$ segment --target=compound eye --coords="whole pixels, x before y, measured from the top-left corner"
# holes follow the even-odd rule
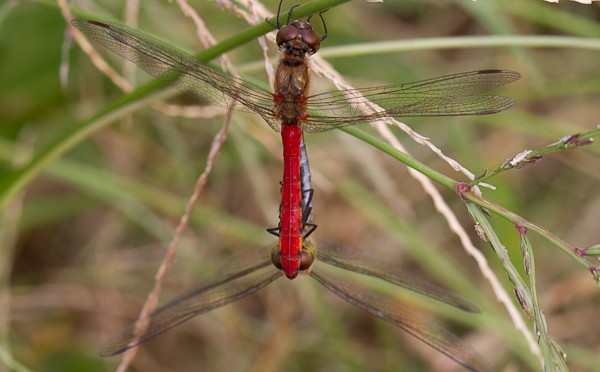
[[[301,253],[301,257],[299,269],[300,271],[304,271],[309,269],[313,264],[315,259],[314,255],[304,250]]]
[[[290,25],[286,25],[281,28],[278,32],[276,38],[276,42],[278,46],[280,46],[285,43],[295,39],[300,33],[300,29],[291,23]]]
[[[281,261],[281,257],[279,252],[277,249],[273,249],[271,253],[271,260],[273,264],[277,269],[282,270],[283,270],[283,266]]]
[[[321,39],[317,33],[311,29],[303,29],[300,34],[302,38],[303,41],[312,49],[311,54],[316,52],[319,50],[320,46]]]

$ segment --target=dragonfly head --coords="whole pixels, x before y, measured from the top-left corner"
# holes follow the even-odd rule
[[[276,43],[281,50],[285,51],[286,55],[303,58],[307,52],[310,55],[315,53],[319,50],[321,39],[319,35],[312,29],[312,25],[308,22],[303,20],[295,20],[284,26],[277,32]]]
[[[312,266],[315,260],[316,254],[313,245],[303,244],[301,254],[299,258],[291,258],[283,259],[282,260],[278,245],[272,249],[271,258],[273,265],[278,269],[283,271],[288,279],[293,279],[297,277],[300,272],[308,271]]]

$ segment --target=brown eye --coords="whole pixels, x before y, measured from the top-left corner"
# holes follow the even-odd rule
[[[300,33],[300,31],[296,26],[292,25],[285,25],[279,30],[277,34],[276,41],[277,45],[279,46],[296,38]]]
[[[310,47],[312,48],[311,54],[312,53],[314,53],[318,51],[320,47],[320,44],[321,40],[318,34],[311,29],[305,29],[300,32],[303,41]]]
[[[301,271],[308,270],[312,265],[314,263],[315,257],[314,255],[305,250],[304,249],[301,253],[301,257],[299,269]]]
[[[281,261],[281,256],[276,246],[272,251],[271,254],[271,260],[273,264],[277,269],[282,270],[283,270],[282,262]]]

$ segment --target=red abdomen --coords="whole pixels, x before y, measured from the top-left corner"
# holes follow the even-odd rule
[[[280,215],[279,248],[281,261],[285,275],[290,279],[295,278],[298,274],[298,268],[300,264],[302,245],[302,219],[300,165],[300,146],[302,134],[302,130],[299,126],[291,125],[283,125],[281,133],[283,145],[284,165],[284,171],[282,187],[282,197],[280,209]]]

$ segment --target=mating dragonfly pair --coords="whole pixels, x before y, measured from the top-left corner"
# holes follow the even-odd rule
[[[137,335],[135,322],[107,343],[101,352],[104,356],[118,354],[195,316],[228,304],[254,292],[282,276],[293,279],[301,272],[305,272],[340,297],[377,317],[405,330],[471,370],[487,370],[485,363],[453,334],[390,297],[366,290],[326,272],[325,267],[330,265],[379,279],[409,289],[467,311],[476,312],[477,308],[468,301],[435,286],[408,277],[389,265],[370,262],[366,253],[330,243],[319,248],[318,256],[309,236],[317,226],[311,224],[312,208],[312,191],[309,167],[303,140],[303,132],[320,132],[388,117],[476,115],[499,113],[515,103],[511,98],[481,93],[519,79],[520,73],[506,70],[480,70],[402,84],[308,95],[309,77],[307,58],[318,51],[323,38],[316,33],[308,20],[290,20],[283,26],[278,22],[277,43],[281,56],[276,72],[273,93],[241,79],[229,76],[197,61],[194,57],[143,33],[121,25],[75,18],[71,23],[89,38],[122,57],[131,61],[150,74],[171,84],[186,93],[214,104],[227,107],[233,102],[241,104],[240,109],[260,114],[274,130],[281,132],[284,163],[278,228],[268,230],[279,237],[279,243],[267,254],[254,253],[232,263],[235,270],[173,300],[154,312],[145,331]],[[356,108],[362,96],[379,105],[385,110],[364,115]]]

